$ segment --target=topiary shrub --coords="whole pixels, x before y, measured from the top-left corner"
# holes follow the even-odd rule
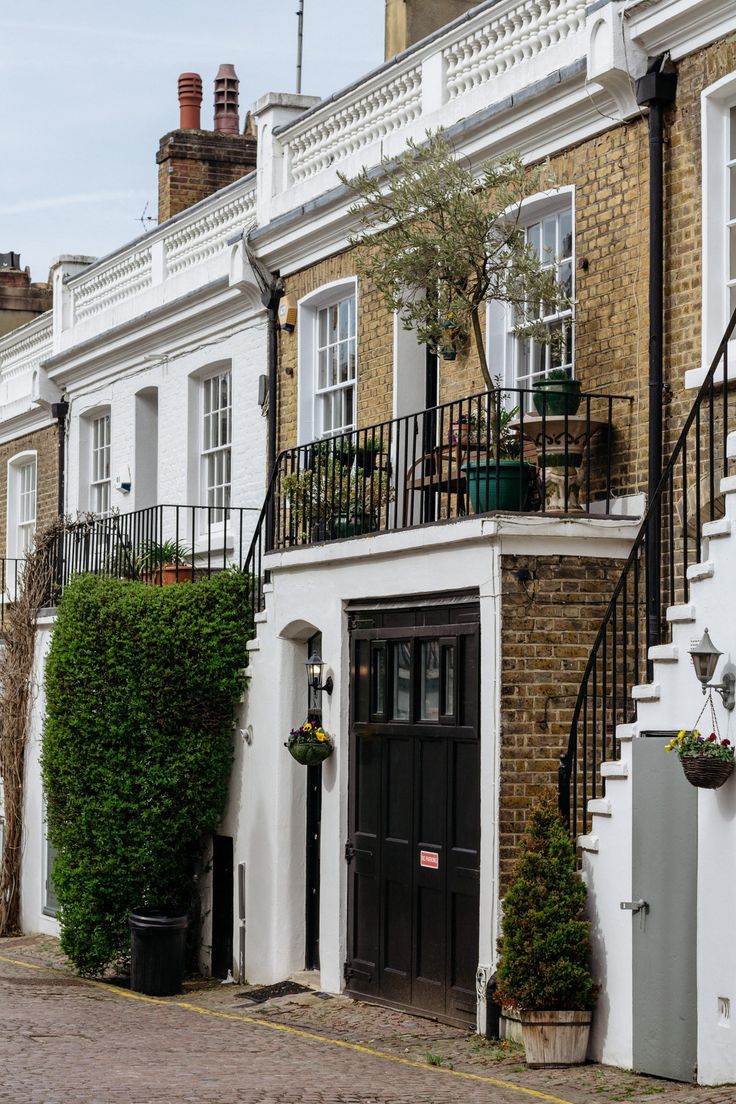
[[[575,851],[567,830],[552,800],[545,800],[531,810],[509,889],[504,899],[503,932],[498,944],[500,959],[497,974],[497,997],[503,1004],[525,1011],[561,1010],[587,1011],[593,1008],[595,992],[589,965],[589,922],[585,916],[586,887],[575,871]]]
[[[50,839],[57,850],[53,879],[59,903],[62,948],[83,975],[101,974],[107,966],[124,964],[129,955],[128,910],[143,906],[189,911],[195,906],[197,870],[207,836],[214,830],[224,806],[232,757],[233,711],[242,691],[246,644],[253,631],[245,576],[235,571],[176,586],[156,587],[118,579],[83,576],[75,578],[62,595],[46,668],[46,715],[42,759]]]

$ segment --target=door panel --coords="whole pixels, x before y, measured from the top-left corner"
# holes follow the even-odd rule
[[[697,791],[686,781],[676,755],[663,752],[669,736],[645,736],[633,742],[633,900],[645,900],[649,908],[630,915],[633,926],[634,1068],[642,1073],[687,1082],[694,1080],[697,1057],[696,968]]]
[[[350,991],[427,1012],[457,1022],[475,1021],[475,975],[478,946],[480,805],[478,717],[478,606],[459,606],[421,610],[376,612],[351,628],[352,651],[349,924],[349,956],[345,972]],[[462,668],[469,661],[471,676]]]

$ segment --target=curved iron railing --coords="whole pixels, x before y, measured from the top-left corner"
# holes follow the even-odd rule
[[[731,383],[728,345],[736,327],[734,312],[646,511],[637,536],[598,631],[585,670],[573,712],[568,745],[560,760],[559,777],[560,810],[575,836],[588,830],[587,802],[602,795],[601,763],[618,756],[617,725],[631,723],[635,718],[635,704],[631,695],[632,687],[652,680],[651,647],[660,643],[668,607],[689,601],[688,568],[701,560],[705,524],[715,521],[725,513],[720,480],[728,476],[731,453],[736,457],[736,447],[728,447],[729,428],[733,420],[729,391]]]

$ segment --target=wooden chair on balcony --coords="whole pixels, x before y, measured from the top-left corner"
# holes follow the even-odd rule
[[[439,495],[447,494],[448,510],[453,499],[455,500],[455,511],[457,516],[463,516],[467,511],[467,477],[461,466],[468,461],[471,449],[467,441],[460,440],[435,446],[422,455],[408,468],[405,480],[405,511],[408,493],[417,491]]]

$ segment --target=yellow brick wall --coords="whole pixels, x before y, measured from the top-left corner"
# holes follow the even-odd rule
[[[37,451],[37,504],[36,509],[37,529],[49,523],[57,516],[58,498],[58,432],[56,426],[53,425],[18,438],[0,446],[0,547],[3,557],[6,553],[7,528],[8,462],[15,456],[24,451],[33,450]]]
[[[633,403],[614,402],[614,485],[618,494],[645,489],[648,447],[648,126],[645,114],[552,158],[550,168],[559,185],[575,186],[576,373],[586,392],[629,395]],[[669,389],[665,402],[665,456],[677,436],[693,397],[683,391],[684,371],[700,364],[701,256],[700,209],[701,167],[700,92],[715,80],[736,68],[736,39],[735,35],[680,61],[677,103],[668,116],[666,157],[666,260],[665,379]],[[391,416],[392,360],[392,321],[378,294],[361,279],[359,319],[359,425],[364,426]],[[292,444],[296,438],[297,334],[281,336],[280,447]],[[477,357],[472,343],[466,355],[441,363],[441,401],[448,401],[484,390]],[[355,273],[354,261],[348,251],[287,279],[287,288],[299,297],[329,281]],[[590,408],[593,417],[606,408],[600,403]],[[494,349],[487,356],[494,372]]]

